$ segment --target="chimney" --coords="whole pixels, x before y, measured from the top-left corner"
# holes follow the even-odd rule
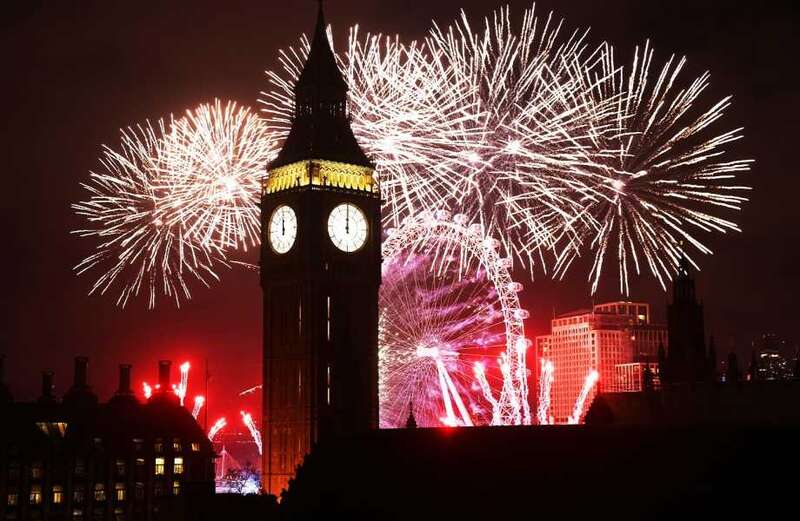
[[[74,361],[74,383],[73,385],[75,389],[82,389],[88,387],[88,357],[82,356],[77,356]]]
[[[53,390],[54,390],[54,371],[42,371],[42,392],[41,401],[50,401],[54,400]]]
[[[133,393],[131,387],[131,370],[132,366],[129,364],[120,364],[119,367],[119,387],[117,393],[119,395],[132,395]]]
[[[167,360],[160,360],[159,363],[159,378],[160,392],[165,393],[171,392],[170,383],[170,379],[171,361]]]

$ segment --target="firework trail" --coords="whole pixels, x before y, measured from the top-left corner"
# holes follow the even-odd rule
[[[185,397],[188,389],[188,379],[190,367],[190,363],[188,361],[181,364],[180,369],[181,380],[177,386],[173,385],[173,390],[176,396],[179,398],[181,406],[184,406]]]
[[[250,413],[246,413],[242,410],[240,413],[244,423],[247,427],[254,441],[257,446],[259,454],[262,455],[262,438],[261,433],[256,426],[254,422]]]
[[[148,307],[154,308],[159,293],[173,300],[179,307],[181,298],[190,299],[189,278],[208,287],[209,281],[219,279],[214,271],[215,265],[225,263],[220,251],[202,247],[186,234],[182,222],[168,223],[161,204],[166,194],[159,186],[164,154],[165,121],[161,120],[153,127],[149,123],[121,131],[120,152],[104,146],[100,162],[103,170],[91,173],[89,182],[81,184],[88,193],[88,199],[72,205],[75,213],[85,219],[87,227],[73,232],[82,237],[91,237],[98,241],[95,252],[79,263],[74,269],[78,275],[94,270],[101,272],[88,292],[103,294],[115,288],[118,292],[117,305],[124,307],[131,298],[143,293],[148,294]]]
[[[253,386],[244,390],[239,393],[239,396],[243,396],[251,394],[253,394],[257,391],[260,391],[262,388],[262,384],[257,384],[259,385]]]
[[[549,418],[550,402],[554,371],[554,365],[551,361],[541,358],[541,369],[539,385],[539,393],[537,411],[537,421],[539,425],[546,425],[550,423]]]
[[[153,391],[152,387],[146,382],[142,383],[143,390],[143,394],[146,400],[149,400],[152,395]]]
[[[219,99],[212,104],[202,104],[175,122],[165,139],[160,186],[166,194],[162,205],[165,223],[182,225],[186,235],[201,245],[225,251],[259,245],[259,202],[261,181],[265,174],[267,162],[275,153],[274,141],[267,133],[267,127],[256,114],[232,101],[224,105]]]
[[[603,78],[590,92],[599,100],[615,100],[609,131],[598,134],[596,143],[598,164],[591,169],[593,190],[586,192],[583,227],[579,234],[593,252],[593,262],[589,275],[592,291],[596,292],[606,264],[617,261],[620,293],[629,294],[629,278],[648,270],[664,289],[684,256],[693,264],[686,245],[704,254],[713,253],[699,238],[700,233],[741,231],[736,223],[720,216],[721,212],[738,211],[747,200],[743,193],[752,189],[737,180],[737,175],[749,171],[752,161],[725,158],[726,146],[742,138],[741,128],[718,133],[712,130],[730,106],[731,98],[727,97],[710,106],[702,104],[701,95],[709,88],[709,72],[687,82],[680,76],[687,59],[673,56],[659,69],[653,63],[654,52],[648,41],[643,48],[637,48],[629,71],[616,67],[613,47],[605,46],[598,76]],[[578,253],[574,248],[564,248],[555,267],[562,277]]]
[[[596,370],[592,369],[587,376],[581,391],[575,403],[572,415],[568,419],[568,424],[578,424],[580,421],[582,416],[585,402],[589,394],[595,385],[599,378],[599,374]]]
[[[205,403],[205,397],[197,395],[194,400],[194,404],[192,412],[192,416],[196,421],[199,416],[200,412]]]
[[[227,424],[226,418],[222,417],[217,420],[212,426],[209,430],[208,437],[211,442],[213,442],[218,432],[222,430]]]

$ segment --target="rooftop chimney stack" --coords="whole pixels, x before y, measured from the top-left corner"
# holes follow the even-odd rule
[[[119,367],[119,387],[117,393],[119,395],[132,395],[133,393],[131,387],[131,370],[132,366],[129,364],[120,364]]]
[[[74,361],[74,389],[82,389],[88,387],[88,357],[82,356],[77,356]]]
[[[160,360],[159,363],[159,380],[160,392],[165,393],[170,392],[170,381],[171,361],[167,360]]]
[[[40,400],[44,402],[49,402],[54,401],[54,393],[53,395],[54,387],[54,371],[42,371],[42,395]]]

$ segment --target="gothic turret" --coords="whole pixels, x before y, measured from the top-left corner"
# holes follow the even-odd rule
[[[278,157],[269,165],[271,170],[309,159],[332,161],[368,168],[373,166],[357,142],[350,126],[347,98],[348,86],[339,69],[327,35],[324,12],[320,1],[317,23],[306,64],[294,88],[295,105],[291,130]]]
[[[686,256],[682,256],[679,263],[677,273],[673,283],[673,297],[668,309],[668,322],[669,348],[667,353],[666,368],[667,383],[690,383],[709,380],[709,372],[705,341],[703,307],[697,299],[694,279],[690,262]]]

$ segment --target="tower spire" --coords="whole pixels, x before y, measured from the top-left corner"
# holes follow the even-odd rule
[[[348,86],[339,68],[328,37],[323,4],[320,0],[316,24],[307,59],[294,87],[294,112],[291,130],[278,156],[270,165],[270,170],[305,160],[328,160],[370,168],[374,167],[357,142],[350,126],[347,102]]]

